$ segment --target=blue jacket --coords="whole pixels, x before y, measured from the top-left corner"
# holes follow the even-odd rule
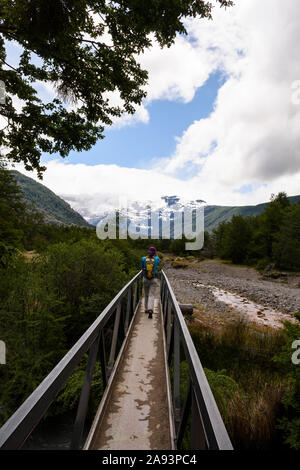
[[[157,276],[158,272],[158,268],[157,267],[160,261],[159,257],[157,256],[155,256],[154,259],[154,272]],[[146,272],[146,265],[145,261],[148,256],[144,256],[141,261],[141,268],[143,271],[145,275]]]

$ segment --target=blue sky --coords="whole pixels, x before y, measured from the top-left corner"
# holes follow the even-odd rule
[[[87,152],[73,152],[64,160],[59,155],[45,156],[47,167],[43,180],[44,184],[70,202],[78,212],[92,215],[109,206],[111,198],[125,197],[135,200],[159,200],[162,194],[174,194],[187,199],[204,199],[208,204],[235,205],[257,204],[269,200],[272,193],[284,191],[291,195],[300,194],[300,100],[292,99],[300,87],[300,31],[299,26],[300,0],[289,0],[283,10],[281,0],[240,0],[232,9],[214,8],[213,21],[191,18],[186,20],[187,36],[178,36],[171,48],[162,50],[154,41],[152,48],[139,57],[142,67],[148,71],[147,97],[132,119],[123,118],[105,131],[106,137]],[[40,84],[37,89],[44,99],[52,100],[56,93],[51,84]],[[37,177],[20,166],[20,170],[32,177]],[[118,96],[112,95],[113,105],[118,104]],[[17,51],[10,50],[13,59]]]
[[[195,121],[209,116],[213,109],[218,90],[225,81],[224,75],[217,71],[211,75],[202,87],[197,89],[192,101],[186,103],[182,100],[172,101],[165,99],[154,100],[147,107],[150,118],[148,123],[137,122],[129,126],[107,128],[104,139],[100,140],[91,150],[80,152],[71,152],[64,162],[73,164],[82,163],[87,165],[108,164],[112,163],[129,168],[148,168],[152,160],[170,156],[176,150],[176,137],[180,137],[187,127]],[[57,157],[57,155],[49,156],[44,156],[45,163]]]

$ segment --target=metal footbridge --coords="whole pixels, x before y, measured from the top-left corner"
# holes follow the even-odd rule
[[[116,296],[71,349],[4,425],[0,430],[0,449],[20,449],[43,417],[84,356],[88,353],[88,359],[69,449],[98,450],[110,449],[119,450],[179,450],[183,449],[202,450],[231,450],[232,446],[187,327],[185,320],[165,273],[161,272],[160,298],[155,299],[153,319],[149,319],[145,313],[142,292],[142,272],[138,273]],[[93,375],[96,363],[100,364],[103,388],[99,393],[99,406],[91,426],[86,430],[86,419]]]

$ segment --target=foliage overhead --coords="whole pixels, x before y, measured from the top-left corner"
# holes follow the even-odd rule
[[[90,149],[103,134],[104,126],[112,124],[112,118],[126,112],[132,114],[145,96],[144,87],[147,81],[147,72],[140,67],[137,56],[152,45],[153,38],[163,47],[173,43],[177,33],[186,34],[184,23],[186,17],[212,18],[212,3],[202,0],[74,0],[2,0],[0,7],[0,78],[5,84],[7,95],[6,102],[0,106],[0,113],[7,121],[7,126],[0,133],[0,144],[8,149],[7,157],[12,161],[24,163],[27,170],[37,169],[40,176],[45,168],[40,165],[41,152],[58,153],[64,158],[72,150],[80,151]],[[51,102],[45,102],[39,97],[34,85],[40,82],[54,85],[59,95]],[[22,49],[18,66],[12,65],[7,57],[7,51],[11,42],[17,43]],[[122,106],[112,106],[107,97],[107,92],[117,92],[122,100]],[[221,7],[232,6],[232,0],[216,0]],[[21,111],[16,105],[17,101],[23,105]],[[74,106],[67,108],[66,101]]]

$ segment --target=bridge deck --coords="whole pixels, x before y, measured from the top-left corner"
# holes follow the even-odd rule
[[[86,444],[85,449],[148,450],[164,450],[173,449],[172,445],[168,391],[166,374],[163,329],[160,304],[159,300],[155,298],[153,318],[149,319],[144,309],[143,299],[141,302],[127,340],[127,344],[110,390],[104,410],[96,417]]]

